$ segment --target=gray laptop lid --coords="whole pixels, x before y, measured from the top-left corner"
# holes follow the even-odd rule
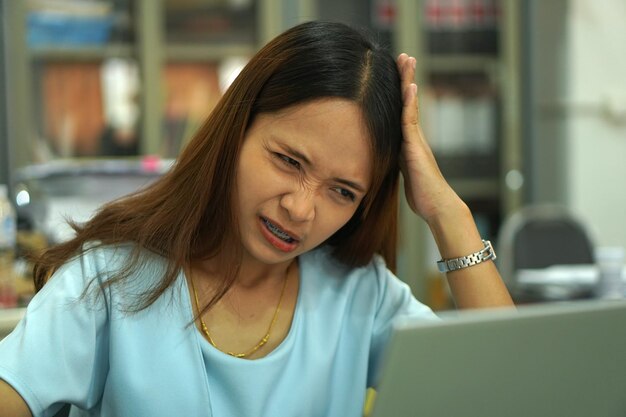
[[[523,307],[516,311],[478,311],[447,318],[439,323],[399,323],[386,354],[381,382],[371,417],[437,416],[456,417],[468,416],[483,417],[595,417],[626,417],[626,301],[600,302],[582,302]]]

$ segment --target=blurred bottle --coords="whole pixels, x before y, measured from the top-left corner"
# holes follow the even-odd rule
[[[619,299],[624,297],[624,283],[623,279],[624,261],[625,253],[623,247],[601,247],[596,250],[596,260],[598,265],[599,275],[599,279],[596,291],[597,298],[610,299]]]
[[[13,270],[16,239],[16,215],[8,197],[8,189],[6,185],[0,184],[0,308],[16,307],[17,303],[17,296],[15,288],[15,278]]]

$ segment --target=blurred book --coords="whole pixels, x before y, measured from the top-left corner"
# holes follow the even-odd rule
[[[257,40],[256,9],[256,2],[251,0],[165,0],[165,28],[167,42],[207,42],[246,43],[255,44]]]
[[[69,46],[100,45],[107,42],[115,22],[111,1],[95,0],[90,1],[68,0],[28,0],[26,3],[28,8],[27,23],[27,40],[30,47],[56,46]]]
[[[494,155],[497,149],[497,129],[498,125],[497,100],[494,90],[487,82],[470,78],[466,79],[440,80],[433,81],[425,88],[421,98],[420,107],[421,121],[428,140],[435,154],[441,157],[473,157]]]
[[[41,65],[40,72],[42,114],[41,133],[54,156],[59,157],[88,156],[96,155],[99,148],[99,138],[105,126],[104,110],[101,83],[101,64],[94,62],[49,62]]]
[[[168,157],[175,157],[216,105],[222,94],[220,87],[218,65],[203,63],[168,63],[165,68],[164,74],[166,87],[165,114],[163,119],[164,139],[162,154]]]
[[[499,0],[426,0],[424,4],[423,16],[427,34],[428,51],[434,54],[454,53],[459,54],[498,54],[498,23],[500,15]]]

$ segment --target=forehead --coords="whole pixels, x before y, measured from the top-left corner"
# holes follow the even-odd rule
[[[361,108],[355,103],[344,99],[331,98],[329,99],[317,100],[290,107],[275,113],[259,115],[251,127],[251,135],[257,134],[278,145],[287,145],[309,157],[315,167],[328,174],[338,174],[349,175],[369,184],[372,161],[371,140]]]

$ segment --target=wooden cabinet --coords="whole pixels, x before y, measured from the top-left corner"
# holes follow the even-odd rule
[[[57,15],[49,12],[61,2],[31,1],[5,1],[3,13],[6,29],[7,61],[8,133],[11,170],[35,163],[40,163],[62,158],[154,155],[174,157],[202,118],[206,116],[221,94],[221,78],[227,78],[263,44],[282,29],[282,22],[272,14],[272,9],[279,9],[277,0],[208,1],[190,0],[105,0],[87,3],[95,6],[89,11],[81,1],[67,2]]]

